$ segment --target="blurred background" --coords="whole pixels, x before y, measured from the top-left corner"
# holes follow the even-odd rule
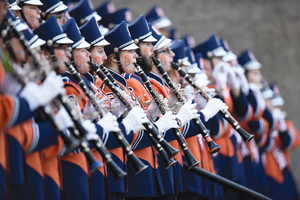
[[[154,4],[159,5],[163,10],[165,14],[172,22],[172,27],[176,27],[180,33],[181,38],[188,34],[194,35],[197,45],[214,33],[219,37],[225,38],[233,52],[239,55],[243,50],[248,49],[252,51],[259,62],[262,63],[262,73],[270,84],[277,83],[279,87],[281,94],[285,101],[284,109],[287,113],[287,118],[292,119],[296,128],[300,129],[300,108],[299,104],[300,96],[300,83],[299,79],[300,73],[300,0],[294,0],[209,0],[148,0],[112,0],[117,9],[125,7],[129,8],[132,13],[132,21],[142,14],[147,14]],[[291,160],[292,170],[300,192],[300,148],[291,152]],[[102,0],[92,0],[96,8],[105,2]]]

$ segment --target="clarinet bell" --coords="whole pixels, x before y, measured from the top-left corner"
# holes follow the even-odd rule
[[[110,169],[113,175],[115,181],[116,181],[126,176],[128,174],[122,170],[116,163],[111,160],[107,162],[106,163],[107,167]]]
[[[136,155],[132,153],[133,154],[128,154],[128,156],[127,156],[129,163],[130,161],[134,169],[135,173],[135,175],[137,175],[141,172],[147,168],[148,168],[148,165],[145,165]]]
[[[255,135],[250,134],[242,128],[239,126],[236,128],[236,130],[242,138],[246,145],[254,136]]]
[[[190,152],[188,149],[184,151],[184,154],[186,158],[188,165],[188,170],[189,170],[198,165],[199,164],[201,163],[195,159],[191,152]]]
[[[177,162],[177,161],[171,158],[169,158],[168,153],[167,155],[166,151],[162,150],[164,151],[160,151],[159,154],[161,157],[165,165],[165,169],[167,169]]]
[[[210,154],[212,154],[216,153],[221,149],[220,145],[216,144],[210,137],[206,137],[205,139],[207,146],[208,144]]]
[[[89,166],[90,173],[94,173],[97,169],[103,166],[103,163],[97,160],[92,154],[90,150],[86,151],[84,151],[85,156],[88,162]]]
[[[161,140],[163,141],[159,141],[160,145],[161,145],[168,155],[168,156],[170,159],[174,157],[174,156],[180,151],[176,149],[167,142],[166,140]]]

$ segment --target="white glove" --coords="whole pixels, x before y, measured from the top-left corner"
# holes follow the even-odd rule
[[[165,132],[170,129],[173,128],[180,128],[176,120],[176,115],[173,115],[171,111],[169,111],[163,115],[159,120],[155,122],[155,124],[158,128],[159,133],[161,133]]]
[[[237,79],[242,91],[245,95],[248,95],[249,93],[249,84],[246,77],[244,73],[245,73],[245,71],[242,67],[238,66],[234,66],[236,67],[232,67],[232,68],[235,73]]]
[[[152,102],[146,111],[147,116],[152,120],[156,119],[160,114],[161,116],[161,114],[160,110],[155,102]]]
[[[62,79],[61,75],[56,75],[55,72],[50,72],[44,82],[40,85],[42,92],[43,98],[47,104],[49,102],[59,94],[61,94],[65,92],[64,85],[63,87],[63,82],[60,80]]]
[[[226,64],[225,67],[226,65],[227,75],[227,85],[230,89],[234,90],[232,89],[236,89],[240,87],[239,82],[236,76],[236,74],[232,67],[227,63],[224,64]]]
[[[214,98],[210,100],[209,100],[205,108],[200,111],[203,113],[203,114],[206,122],[211,118],[216,115],[219,111],[224,109],[228,109],[228,106],[223,102],[219,99]]]
[[[135,107],[129,111],[126,117],[122,121],[126,129],[126,134],[128,134],[137,127],[141,124],[145,123],[149,121],[145,114],[143,109],[139,107]]]
[[[207,76],[204,72],[200,73],[197,73],[194,78],[194,81],[197,86],[202,87],[206,87],[210,82]]]
[[[98,140],[100,138],[99,135],[96,134],[97,130],[95,124],[93,123],[89,120],[85,120],[82,124],[85,129],[86,129],[88,133],[86,137],[87,140]]]
[[[181,123],[181,127],[183,126],[191,120],[196,118],[199,117],[199,114],[197,114],[197,110],[195,108],[196,104],[191,102],[192,101],[187,101],[181,108],[177,114],[177,118],[179,119]]]
[[[226,89],[225,88],[227,84],[227,72],[228,74],[227,70],[226,65],[224,67],[224,62],[221,62],[216,65],[215,65],[212,73],[212,77],[214,78],[216,85],[217,88],[221,87],[222,89]]]
[[[56,76],[54,72],[51,72],[43,83],[43,84],[39,86],[35,83],[29,82],[20,93],[20,97],[22,97],[26,99],[28,103],[30,108],[32,111],[39,107],[40,106],[44,105],[49,102],[59,94],[64,92],[63,84],[61,80],[61,76]]]
[[[287,128],[284,116],[279,108],[274,108],[272,112],[272,114],[275,119],[275,120],[279,122],[279,130],[280,132],[284,132],[288,129]]]
[[[74,124],[71,118],[65,109],[66,108],[61,108],[56,114],[54,117],[55,121],[60,128],[61,130],[62,128],[62,130],[67,128],[75,126],[74,125]]]
[[[197,105],[196,104],[196,109],[199,111],[203,109],[206,105],[207,104],[207,100],[205,99],[204,99],[199,93],[195,95],[194,100],[194,101]],[[205,87],[204,89],[203,87],[203,90],[206,94],[212,98],[215,96],[215,89],[213,88],[209,88]]]
[[[199,111],[203,109],[206,105],[207,104],[207,100],[205,99],[198,93],[199,94],[195,94],[194,98],[194,102],[197,104],[195,108]]]
[[[118,118],[122,115],[127,108],[126,107],[116,96],[111,102],[111,107],[115,108],[110,111],[110,112],[114,114]]]
[[[87,104],[86,102],[85,107],[83,111],[84,116],[88,117],[88,119],[92,120],[96,119],[98,115],[97,112],[92,104],[88,103]],[[98,106],[99,106],[105,111],[106,111],[108,107],[109,109],[108,99],[104,98],[100,99],[96,99],[96,102]]]
[[[119,124],[118,124],[116,116],[109,112],[103,116],[97,123],[99,125],[103,128],[103,132],[105,133],[110,132],[116,132],[120,130],[119,128]]]

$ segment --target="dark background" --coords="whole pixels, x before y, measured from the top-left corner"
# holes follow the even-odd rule
[[[300,2],[299,0],[211,0],[147,0],[113,0],[117,9],[127,7],[132,11],[132,20],[136,19],[140,14],[145,14],[156,4],[161,6],[165,14],[173,23],[172,27],[177,27],[182,37],[188,33],[194,36],[197,44],[204,40],[213,33],[220,37],[224,37],[227,41],[231,49],[238,55],[245,49],[251,50],[254,54],[258,61],[262,63],[262,72],[270,84],[276,82],[279,86],[282,95],[285,101],[284,109],[288,114],[288,118],[293,120],[296,127],[300,130],[299,97],[300,91],[299,80],[300,70],[299,66],[300,62]],[[300,147],[291,153],[291,161],[293,174],[298,183],[298,187],[300,190]],[[93,0],[94,6],[97,7],[103,3],[103,0]]]

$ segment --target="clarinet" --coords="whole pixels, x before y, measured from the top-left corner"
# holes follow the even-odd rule
[[[141,162],[140,160],[133,152],[130,145],[124,136],[121,131],[115,132],[112,132],[112,133],[124,151],[127,155],[128,159],[132,164],[136,173],[134,174],[136,175],[145,170],[148,166]],[[77,83],[81,88],[85,94],[88,99],[88,100],[94,107],[100,116],[102,118],[105,114],[104,110],[98,105],[94,94],[89,90],[87,86],[83,80],[80,76],[79,72],[70,64],[66,63],[66,65]]]
[[[89,147],[87,142],[81,138],[78,140],[72,140],[63,132],[56,128],[55,127],[59,128],[56,124],[53,117],[50,112],[51,108],[47,105],[40,108],[43,114],[44,113],[46,117],[53,126],[57,130],[61,137],[64,141],[67,147],[67,149],[74,149],[75,145],[77,147],[79,142],[81,150],[84,154],[89,164],[89,170],[93,173],[99,168],[103,166],[103,164],[97,160],[96,159],[92,154]],[[27,54],[33,58],[33,63],[37,65],[40,69],[42,69],[42,65],[37,57],[36,53],[33,53],[28,44],[28,42],[22,32],[18,32],[15,28],[15,25],[13,24],[11,19],[6,19],[6,21],[11,31],[16,34],[25,50]],[[77,114],[67,102],[67,98],[64,94],[59,94],[57,98],[60,99],[61,103],[69,114],[71,117],[71,113],[73,115]],[[78,137],[78,132],[83,131],[78,129],[77,130],[75,129],[73,133],[75,137]],[[72,119],[75,125],[76,124],[73,118]],[[22,80],[21,76],[18,80]],[[78,118],[77,116],[77,120],[78,122]],[[70,152],[70,150],[67,151]]]
[[[187,160],[188,164],[188,169],[190,169],[198,165],[200,162],[196,160],[188,148],[185,140],[183,136],[182,135],[180,130],[175,128],[171,128],[171,132],[172,131],[182,150]],[[160,110],[162,114],[165,114],[167,110],[166,110],[165,106],[161,101],[158,96],[156,91],[153,88],[151,84],[146,75],[140,66],[136,63],[134,63],[135,67],[136,67],[137,71],[145,84],[150,94],[156,103]]]
[[[162,146],[164,145],[166,148],[170,148],[167,146],[170,146],[163,138],[160,134],[158,134],[153,125],[148,122],[143,124],[147,131],[145,131],[146,134],[153,145],[157,151],[160,155],[167,169],[171,166],[177,162],[170,157],[169,156],[166,151]],[[112,83],[107,76],[104,75],[101,71],[94,63],[90,62],[89,63],[90,65],[92,70],[96,72],[97,74],[104,82],[109,88],[119,99],[126,107],[129,111],[130,110],[134,107],[133,106],[121,92],[119,88]],[[172,147],[168,150],[171,152],[175,152],[174,155],[179,151],[177,150]],[[165,145],[166,142],[169,145]]]
[[[219,113],[223,118],[227,120],[230,125],[237,131],[244,141],[246,145],[253,137],[253,135],[252,135],[247,132],[242,128],[240,126],[238,123],[231,115],[228,111],[229,110],[224,109],[224,110],[219,111]],[[182,69],[179,65],[178,63],[172,62],[172,67],[177,70],[180,74],[196,91],[198,93],[204,98],[208,101],[212,98],[202,89],[203,88],[197,86],[193,81],[191,77],[185,72]]]
[[[169,158],[171,158],[175,156],[178,152],[178,150],[173,147],[166,141],[164,139],[161,135],[162,134],[157,134],[155,133],[151,135],[155,136],[154,137],[160,144],[167,153],[169,156]],[[100,68],[112,83],[117,87],[121,88],[121,87],[116,81],[105,66],[104,65],[100,65]],[[128,106],[127,107],[128,109]]]
[[[192,119],[193,122],[196,126],[200,132],[205,141],[209,148],[209,152],[212,154],[216,153],[217,152],[221,149],[220,145],[217,145],[208,134],[208,130],[206,128],[203,124],[199,117],[195,118],[197,119]],[[161,65],[158,59],[154,57],[152,58],[154,63],[157,67],[160,72],[163,76],[164,79],[175,95],[180,102],[186,102],[186,100],[170,78],[166,72]]]

